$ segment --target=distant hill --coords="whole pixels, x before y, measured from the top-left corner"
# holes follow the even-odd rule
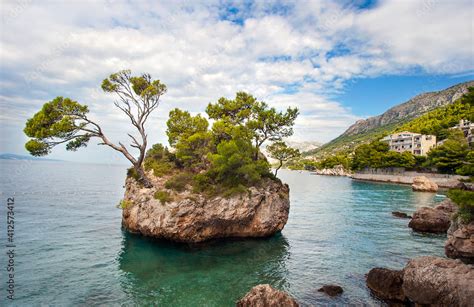
[[[61,161],[63,160],[49,159],[39,158],[31,156],[21,155],[14,154],[10,153],[4,153],[0,154],[0,159],[5,160],[26,160],[45,161],[49,161],[56,162]]]
[[[349,127],[345,132],[335,139],[314,150],[308,151],[303,155],[323,157],[332,153],[342,151],[350,151],[361,144],[382,137],[407,122],[431,111],[450,104],[458,99],[467,92],[469,87],[474,87],[474,81],[469,81],[448,88],[444,90],[435,92],[424,93],[414,97],[407,101],[391,108],[382,114],[363,120],[359,120]]]

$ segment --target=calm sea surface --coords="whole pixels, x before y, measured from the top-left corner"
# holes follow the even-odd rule
[[[129,234],[121,229],[121,211],[115,207],[123,195],[125,166],[118,166],[55,162],[3,161],[1,165],[1,245],[0,268],[1,288],[0,305],[34,306],[41,305],[66,306],[116,305],[203,306],[231,306],[253,286],[262,283],[268,283],[277,288],[287,291],[305,305],[334,304],[359,304],[380,305],[366,290],[364,276],[372,267],[379,266],[402,268],[409,258],[424,255],[443,255],[444,236],[421,235],[413,233],[407,226],[408,220],[392,218],[391,212],[396,210],[411,213],[419,206],[432,206],[445,196],[426,193],[414,193],[406,186],[351,181],[347,178],[315,176],[305,172],[280,171],[280,178],[290,186],[291,209],[288,223],[281,234],[268,239],[220,242],[197,246],[178,245],[160,242]],[[12,303],[6,300],[6,200],[13,195],[15,199],[15,299]],[[332,299],[316,291],[325,283],[339,284],[345,289],[342,296]]]

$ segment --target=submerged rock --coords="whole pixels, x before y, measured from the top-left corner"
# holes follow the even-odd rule
[[[343,293],[343,288],[337,285],[325,285],[319,289],[318,290],[319,292],[323,292],[330,296],[336,296],[342,293]]]
[[[418,176],[413,178],[413,182],[412,187],[413,191],[430,192],[437,192],[438,190],[438,185],[434,182],[424,176]]]
[[[257,187],[252,187],[246,192],[228,197],[218,196],[210,198],[203,195],[194,193],[188,188],[181,192],[175,192],[164,188],[164,178],[153,178],[154,188],[150,189],[142,188],[134,179],[128,178],[126,182],[125,201],[130,205],[123,209],[122,224],[129,231],[156,238],[180,242],[196,243],[212,239],[230,237],[264,237],[269,236],[283,229],[287,221],[290,206],[288,185],[275,180],[266,179]],[[169,194],[169,199],[161,200],[155,199],[154,194],[158,191],[164,191]]]
[[[403,282],[403,290],[405,294],[411,301],[421,305],[452,306],[472,306],[474,299],[474,266],[464,264],[459,260],[455,260],[437,257],[424,256],[411,260],[404,269]]]
[[[412,217],[410,216],[406,213],[401,212],[397,211],[393,211],[395,212],[392,212],[392,214],[394,217],[401,218],[408,218],[408,219]]]
[[[411,228],[416,231],[423,232],[438,233],[442,233],[446,232],[449,228],[451,224],[451,216],[457,211],[457,207],[451,200],[447,199],[435,207],[434,208],[428,207],[421,207],[414,213],[412,218],[408,225]]]
[[[406,296],[405,295],[402,287],[403,281],[403,271],[393,270],[388,269],[384,268],[374,268],[368,272],[366,283],[369,288],[375,296],[383,300],[391,302],[402,302],[406,300]]]
[[[254,286],[241,300],[239,300],[236,305],[238,307],[297,307],[298,303],[289,295],[283,291],[279,291],[266,284]]]
[[[464,262],[474,264],[474,221],[469,222],[471,223],[465,224],[461,223],[458,219],[453,220],[449,229],[448,230],[448,238],[445,244],[445,252],[447,257],[452,258],[459,259]]]

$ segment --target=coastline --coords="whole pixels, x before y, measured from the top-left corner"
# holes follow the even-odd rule
[[[418,176],[424,176],[428,178],[432,181],[436,183],[440,188],[454,188],[458,186],[461,182],[460,180],[468,178],[469,177],[457,175],[449,175],[433,173],[404,172],[391,174],[387,173],[371,173],[361,172],[352,174],[351,178],[355,180],[367,181],[384,182],[402,184],[409,185],[413,184],[413,179]]]

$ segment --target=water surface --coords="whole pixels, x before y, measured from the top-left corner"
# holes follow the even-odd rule
[[[414,234],[407,226],[408,220],[392,218],[391,211],[414,212],[418,206],[427,205],[431,206],[443,199],[442,195],[412,192],[409,186],[352,181],[348,178],[317,176],[304,172],[280,171],[279,177],[290,186],[291,207],[289,221],[282,233],[267,239],[214,242],[197,246],[179,245],[161,242],[129,234],[121,229],[121,211],[115,207],[123,195],[125,167],[119,166],[37,161],[1,161],[1,219],[5,220],[6,197],[15,196],[16,287],[14,304],[5,300],[5,223],[1,223],[2,258],[0,264],[2,269],[0,306],[6,304],[19,306],[44,304],[57,306],[80,305],[97,305],[224,306],[231,306],[253,286],[262,283],[268,283],[277,288],[287,291],[305,305],[362,303],[380,305],[366,290],[364,276],[372,267],[379,266],[402,268],[409,258],[424,255],[443,255],[444,236]],[[325,283],[336,283],[344,288],[344,294],[334,300],[316,291]]]

